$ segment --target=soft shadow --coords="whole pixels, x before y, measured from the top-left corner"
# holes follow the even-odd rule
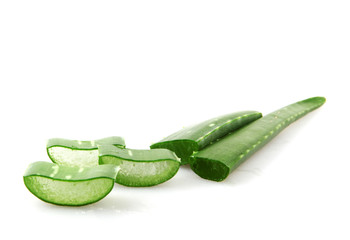
[[[248,168],[244,166],[240,166],[229,175],[222,183],[226,185],[233,185],[246,184],[257,179],[261,176],[262,172],[263,171],[259,168]]]
[[[141,212],[148,208],[142,203],[142,199],[136,199],[129,196],[122,195],[120,190],[116,190],[116,193],[108,196],[104,199],[94,204],[86,205],[81,213],[91,214],[95,214],[100,215],[98,214],[106,215],[127,214]]]
[[[192,190],[201,187],[205,186],[205,188],[209,184],[217,184],[217,182],[214,182],[200,177],[191,169],[189,165],[182,165],[178,171],[178,173],[171,179],[161,184],[151,187],[153,189],[157,189],[161,190],[170,191],[176,190],[183,191]]]
[[[123,191],[115,188],[120,188],[119,186],[115,186],[114,188],[105,198],[95,203],[90,204],[82,206],[61,206],[42,202],[40,207],[44,207],[46,211],[50,211],[64,213],[66,212],[73,213],[76,215],[95,215],[112,216],[128,214],[132,213],[143,212],[148,207],[139,199],[133,198],[132,195],[128,196],[127,192],[123,194]]]

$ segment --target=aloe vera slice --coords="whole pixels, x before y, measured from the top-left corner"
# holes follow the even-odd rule
[[[175,152],[177,156],[181,158],[181,165],[188,164],[189,157],[195,152],[202,149],[211,143],[217,140],[227,134],[237,129],[254,121],[262,116],[261,112],[251,111],[244,111],[240,112],[237,112],[225,115],[215,118],[207,120],[203,122],[190,127],[185,128],[173,134],[150,146],[151,149],[159,148],[163,148],[168,149]]]
[[[64,205],[77,206],[89,204],[99,201],[103,198],[112,190],[119,168],[113,165],[105,165],[86,168],[62,166],[53,163],[45,162],[35,162],[30,164],[23,176],[24,182],[30,192],[40,199],[46,202],[59,205]]]
[[[162,183],[172,178],[178,170],[180,166],[180,160],[172,151],[165,149],[138,150],[134,149],[121,149],[117,147],[109,145],[101,145],[99,148],[99,164],[113,164],[120,167],[120,170],[116,179],[117,183],[127,186],[139,187],[152,186]]]
[[[72,140],[59,138],[55,138],[49,139],[46,146],[48,155],[52,162],[56,163],[60,165],[72,166],[85,167],[89,167],[98,165],[98,145],[109,144],[117,146],[123,148],[125,147],[125,143],[123,138],[116,136],[101,139],[93,141],[86,141]]]
[[[229,174],[254,153],[260,149],[290,124],[312,111],[323,105],[326,99],[322,97],[315,97],[300,101],[280,109],[267,115],[236,131],[224,137],[217,142],[207,147],[193,155],[190,160],[190,164],[193,171],[203,178],[216,181],[223,181]]]

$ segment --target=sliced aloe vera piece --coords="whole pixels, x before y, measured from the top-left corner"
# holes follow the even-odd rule
[[[132,149],[123,149],[109,145],[101,145],[99,148],[99,164],[113,164],[120,167],[120,170],[116,179],[116,182],[123,185],[128,186],[140,187],[157,185],[170,179],[175,175],[179,168],[180,164],[180,160],[172,151],[165,149],[138,150]]]
[[[318,108],[324,104],[326,98],[320,97],[315,97],[294,103],[269,114],[234,132],[226,136],[215,143],[194,154],[190,161],[191,167],[193,171],[203,178],[216,181],[223,181],[229,174],[254,153],[260,149],[289,125],[310,112]]]
[[[47,145],[47,151],[48,155],[53,162],[62,165],[68,166],[89,167],[98,165],[98,145],[104,145],[104,144],[117,146],[123,148],[125,147],[125,143],[123,138],[115,136],[92,141],[85,141],[73,140],[58,138],[53,138],[48,140]]]
[[[189,158],[193,153],[197,151],[202,149],[211,143],[217,140],[227,134],[233,131],[254,121],[262,116],[261,112],[251,111],[242,111],[225,115],[215,118],[207,120],[203,122],[190,127],[185,128],[173,134],[150,146],[151,149],[159,148],[163,148],[168,149],[175,152],[177,156],[181,158],[181,165],[188,164]]]
[[[42,200],[49,203],[60,205],[64,205],[77,206],[89,204],[99,201],[103,198],[112,190],[119,168],[113,165],[104,165],[85,168],[76,167],[60,166],[56,164],[47,162],[35,162],[30,164],[24,174],[24,182],[29,191]]]

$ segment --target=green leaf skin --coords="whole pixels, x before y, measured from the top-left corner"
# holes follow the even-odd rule
[[[196,174],[203,178],[216,181],[223,181],[229,174],[254,153],[260,149],[290,124],[312,111],[322,106],[325,102],[325,98],[321,97],[315,97],[300,101],[280,109],[267,115],[236,131],[224,137],[217,142],[196,153],[191,157],[190,162],[191,167]]]
[[[47,162],[33,162],[26,170],[23,177],[25,185],[30,192],[40,199],[46,202],[58,205],[75,206],[79,206],[93,203],[98,201],[105,197],[113,188],[115,180],[119,170],[119,167],[112,165],[95,166],[86,168],[76,167],[60,166],[56,164]]]
[[[99,148],[99,164],[113,164],[121,168],[116,179],[117,183],[127,186],[138,187],[142,187],[153,186],[164,182],[172,178],[177,172],[180,166],[180,161],[172,151],[165,149],[138,150],[132,149],[121,149],[117,147],[109,145],[101,145]]]
[[[229,133],[254,121],[262,117],[261,113],[254,111],[243,111],[229,114],[208,120],[190,127],[185,128],[173,134],[150,146],[151,149],[162,148],[168,149],[175,152],[177,156],[181,158],[181,164],[184,165],[189,163],[189,157],[195,152],[202,149],[211,143],[215,141]]]
[[[98,145],[112,145],[117,146],[121,148],[125,148],[125,143],[123,138],[115,136],[92,141],[83,141],[73,140],[58,138],[53,138],[48,140],[46,148],[47,149],[47,153],[52,162],[56,163],[60,165],[82,167],[90,167],[98,165]]]

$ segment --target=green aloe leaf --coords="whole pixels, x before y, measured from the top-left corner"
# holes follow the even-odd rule
[[[79,206],[93,203],[98,201],[105,197],[113,188],[115,180],[120,168],[113,165],[106,165],[83,168],[81,167],[76,167],[60,166],[56,164],[47,162],[35,162],[30,164],[23,176],[24,182],[29,191],[42,200],[49,203],[60,205]]]
[[[220,138],[231,132],[236,130],[256,120],[262,116],[262,114],[258,112],[254,111],[243,111],[229,114],[210,119],[190,127],[185,128],[173,134],[150,146],[151,149],[162,148],[168,149],[174,151],[177,156],[181,158],[181,164],[184,165],[189,163],[189,158],[193,153],[202,149],[211,143],[216,141]]]
[[[110,137],[97,140],[90,141],[68,140],[70,139],[55,138],[49,139],[46,146],[48,155],[53,162],[61,165],[72,166],[85,167],[89,167],[98,165],[98,146],[107,144],[117,146],[121,148],[125,148],[125,143],[123,138],[116,136],[114,137]]]
[[[180,160],[172,151],[165,149],[138,150],[134,149],[123,149],[109,145],[101,145],[99,148],[99,164],[113,164],[121,168],[115,182],[127,186],[141,187],[157,185],[171,179],[177,172],[180,166]]]
[[[234,132],[224,137],[214,144],[210,145],[196,153],[191,158],[190,162],[192,170],[203,178],[216,181],[223,181],[229,174],[254,153],[260,149],[289,125],[310,112],[322,106],[325,102],[325,98],[321,97],[315,97],[294,103],[269,114]]]

